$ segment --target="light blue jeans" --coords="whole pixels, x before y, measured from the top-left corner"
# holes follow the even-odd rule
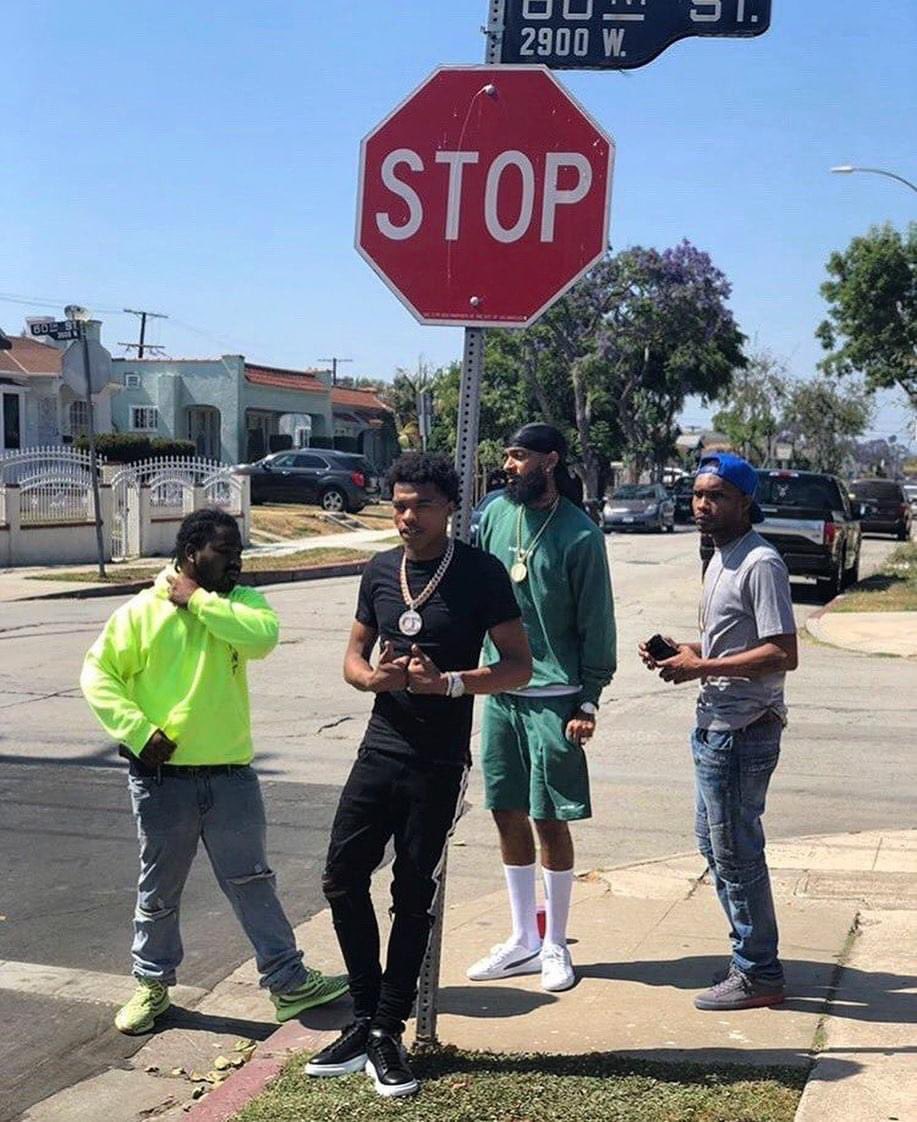
[[[765,838],[762,822],[769,782],[779,759],[782,725],[777,719],[757,723],[745,729],[728,732],[695,729],[692,740],[696,787],[696,834],[699,851],[707,860],[718,897],[729,921],[733,963],[745,974],[767,983],[783,984],[783,970],[778,957],[778,930],[768,868],[765,859]]]
[[[291,991],[308,979],[292,930],[276,895],[275,876],[268,864],[265,847],[266,829],[264,808],[258,779],[252,767],[241,766],[211,771],[190,767],[158,777],[142,775],[133,764],[128,784],[140,843],[140,867],[132,949],[133,975],[173,985],[183,953],[179,924],[181,896],[198,844],[202,840],[219,884],[254,948],[262,986],[278,994]]]

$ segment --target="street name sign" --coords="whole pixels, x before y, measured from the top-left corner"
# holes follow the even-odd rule
[[[771,24],[771,0],[505,0],[500,56],[501,62],[515,64],[542,64],[554,69],[629,69],[646,65],[676,41],[689,37],[751,37],[765,33]]]
[[[59,341],[66,340],[76,340],[80,338],[80,324],[76,321],[37,320],[30,323],[30,331],[33,336],[46,336]]]
[[[473,327],[523,327],[529,325],[594,264],[606,250],[614,151],[613,142],[545,67],[468,66],[438,68],[363,140],[361,151],[355,247],[421,323]]]

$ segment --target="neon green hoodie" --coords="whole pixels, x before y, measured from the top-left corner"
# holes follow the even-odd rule
[[[197,589],[185,609],[170,603],[167,575],[175,570],[168,568],[159,573],[153,588],[143,591],[115,611],[86,656],[79,682],[84,695],[106,733],[138,755],[157,728],[178,744],[169,765],[247,764],[253,756],[246,670],[247,660],[267,657],[278,641],[279,626],[277,616],[259,591],[239,585],[227,595]]]

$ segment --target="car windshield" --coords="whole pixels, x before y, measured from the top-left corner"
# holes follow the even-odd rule
[[[759,474],[759,488],[756,500],[762,505],[795,507],[822,510],[842,509],[842,501],[836,483],[830,478],[814,476],[799,476],[763,473]]]
[[[656,497],[656,490],[654,485],[637,485],[633,484],[623,486],[614,491],[612,498],[616,500],[621,500],[626,501],[652,499]]]
[[[899,496],[899,485],[891,481],[874,480],[872,481],[858,481],[853,483],[851,487],[852,492],[857,499],[874,499],[897,500]]]

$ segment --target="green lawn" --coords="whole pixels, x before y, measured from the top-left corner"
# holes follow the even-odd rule
[[[832,610],[845,612],[917,611],[917,542],[907,542],[895,549],[878,573],[856,585],[836,603]]]
[[[369,552],[335,547],[323,547],[310,550],[303,550],[281,556],[271,556],[247,558],[242,569],[246,572],[274,571],[292,569],[305,569],[365,560],[372,556]],[[105,583],[114,584],[130,583],[152,579],[168,562],[163,558],[159,565],[107,566]],[[26,579],[96,583],[100,583],[96,569],[95,570],[59,571],[30,576]]]
[[[377,1096],[365,1074],[331,1079],[311,1079],[302,1073],[304,1056],[293,1057],[278,1081],[234,1117],[234,1122],[376,1122],[391,1118],[412,1122],[792,1122],[806,1079],[805,1069],[709,1068],[621,1059],[613,1054],[573,1056],[513,1055],[463,1052],[447,1048],[414,1057],[412,1064],[423,1085],[417,1097],[389,1102]]]

